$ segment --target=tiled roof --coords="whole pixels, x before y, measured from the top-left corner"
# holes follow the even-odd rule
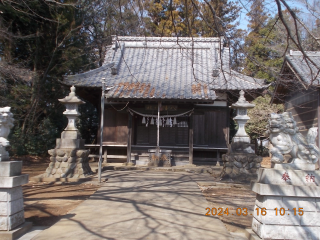
[[[266,87],[264,80],[248,77],[229,69],[229,48],[222,48],[221,55],[220,59],[220,46],[222,46],[219,38],[182,38],[124,37],[115,37],[113,41],[112,47],[108,48],[103,66],[94,70],[81,74],[65,76],[64,81],[65,84],[85,87],[101,87],[102,78],[105,78],[107,85],[115,87],[108,92],[107,98],[118,98],[136,99],[183,99],[212,100],[216,99],[215,90],[242,90],[262,89]]]
[[[305,85],[315,85],[315,86],[320,84],[320,52],[308,51],[306,53],[309,59],[306,59],[300,51],[290,51],[290,55],[286,55],[286,60],[293,69],[295,74],[297,74],[300,79],[302,80]]]

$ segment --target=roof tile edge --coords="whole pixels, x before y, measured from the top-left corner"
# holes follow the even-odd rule
[[[153,37],[143,37],[123,36],[119,36],[113,35],[112,38],[112,43],[115,44],[115,42],[119,41],[123,41],[126,42],[126,41],[130,42],[134,41],[135,42],[219,42],[225,38],[221,37],[204,37],[206,38],[200,37]]]
[[[306,55],[309,56],[320,56],[320,51],[305,51]],[[290,50],[289,56],[303,56],[302,52],[300,51],[296,51]]]

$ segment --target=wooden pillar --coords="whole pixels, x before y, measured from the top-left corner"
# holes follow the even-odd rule
[[[189,164],[193,164],[193,113],[189,118]]]
[[[131,161],[131,150],[132,134],[132,116],[129,112],[128,130],[128,134],[127,147],[127,163],[130,163]]]
[[[159,100],[158,104],[158,108],[157,123],[157,152],[160,148],[159,138],[159,134],[160,118],[160,111],[161,103]],[[158,152],[156,153],[158,154],[160,152]]]
[[[104,163],[107,163],[107,148],[106,145],[103,153]]]
[[[317,121],[318,129],[318,146],[320,149],[320,88],[318,91],[318,104],[317,113],[317,117],[318,123]]]
[[[318,127],[318,147],[320,147],[320,88],[318,91],[318,106],[317,111],[318,125],[317,123]],[[320,167],[320,160],[317,161],[319,162],[317,162],[315,168],[316,166],[316,169]]]
[[[230,138],[230,108],[228,102],[227,105],[227,111],[226,109],[227,113],[227,117],[226,122],[227,120],[226,133],[226,145],[229,146]]]

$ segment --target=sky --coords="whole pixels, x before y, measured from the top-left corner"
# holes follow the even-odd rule
[[[246,15],[249,10],[250,12],[250,8],[252,0],[238,0],[239,4],[242,8],[240,14],[239,19],[238,19],[240,23],[239,28],[246,30],[247,30],[248,20],[247,16]],[[309,16],[308,11],[305,6],[305,5],[300,2],[296,0],[287,0],[288,5],[292,8],[297,8],[302,11],[301,12],[301,19],[305,19]],[[266,0],[265,3],[265,7],[268,12],[271,16],[274,16],[277,12],[277,6],[274,0]],[[284,6],[283,9],[285,9]]]

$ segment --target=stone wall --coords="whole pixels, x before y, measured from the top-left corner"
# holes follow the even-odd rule
[[[256,175],[257,171],[261,166],[262,157],[254,154],[246,153],[230,153],[222,155],[223,166],[223,170],[221,174],[222,179],[233,178],[238,178],[239,176],[250,175]]]
[[[91,167],[90,169],[88,156],[89,154],[89,150],[67,149],[53,149],[48,151],[51,156],[50,158],[50,162],[49,166],[46,170],[44,177],[63,178],[69,177],[74,178],[82,178],[92,174]]]

